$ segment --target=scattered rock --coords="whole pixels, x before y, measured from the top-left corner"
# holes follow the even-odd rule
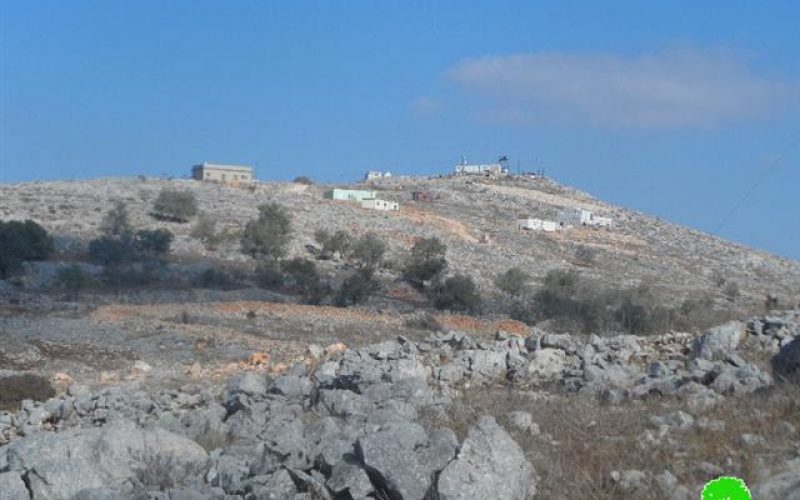
[[[7,472],[3,473],[0,473],[0,500],[25,500],[31,497],[30,496],[25,484],[18,472]]]
[[[611,483],[616,490],[627,495],[649,491],[650,487],[650,480],[647,474],[642,470],[635,470],[611,471],[610,476]]]
[[[773,356],[772,363],[773,369],[776,376],[789,379],[797,379],[797,376],[800,371],[800,335],[781,348],[777,355]]]
[[[549,379],[556,377],[562,374],[567,367],[566,354],[563,350],[551,348],[542,348],[535,351],[531,354],[527,372],[529,376],[538,377]]]
[[[240,374],[233,378],[229,384],[229,394],[243,394],[251,396],[262,396],[266,394],[267,390],[267,381],[264,375],[255,372],[243,371]]]
[[[788,462],[782,472],[770,476],[756,484],[751,488],[752,498],[759,500],[800,500],[800,459],[796,458]]]
[[[521,411],[512,411],[505,416],[510,428],[520,432],[533,434],[534,435],[539,434],[539,426],[533,422],[533,417],[529,412]]]
[[[500,426],[490,417],[483,417],[469,432],[456,457],[441,473],[438,480],[439,495],[442,500],[467,499],[483,500],[489,498],[500,500],[524,500],[535,495],[536,486],[533,469],[520,448]]]
[[[74,498],[82,490],[102,488],[115,488],[134,479],[147,485],[162,488],[175,486],[193,478],[204,476],[208,465],[208,455],[200,446],[190,440],[160,429],[146,430],[138,427],[131,422],[121,421],[100,428],[86,429],[72,429],[62,433],[38,433],[11,443],[7,451],[9,470],[19,472],[28,471],[28,479],[33,497],[57,500]]]
[[[744,323],[737,321],[733,321],[722,325],[718,326],[711,329],[697,339],[692,347],[692,353],[695,358],[710,360],[724,360],[728,355],[733,353],[745,336],[746,332]]]
[[[368,475],[362,467],[356,463],[354,459],[350,458],[339,462],[333,467],[330,477],[326,483],[330,490],[338,497],[348,494],[355,500],[361,500],[374,491]]]

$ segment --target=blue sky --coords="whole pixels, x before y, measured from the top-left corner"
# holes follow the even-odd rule
[[[800,3],[763,1],[458,2],[152,1],[0,1],[0,182],[124,175],[185,175],[192,164],[207,161],[252,164],[261,179],[289,179],[301,174],[328,181],[353,180],[370,168],[406,173],[447,172],[462,154],[475,161],[491,161],[504,154],[524,169],[545,168],[551,176],[606,200],[792,258],[800,258],[800,168]]]

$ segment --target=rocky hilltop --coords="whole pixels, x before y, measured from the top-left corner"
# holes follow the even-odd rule
[[[25,263],[0,283],[0,499],[430,499],[697,499],[705,482],[725,474],[743,478],[758,499],[800,498],[800,308],[800,264],[608,204],[545,178],[450,177],[422,179],[386,179],[353,187],[375,189],[379,198],[400,203],[400,211],[371,211],[356,204],[325,199],[326,186],[295,183],[261,183],[237,187],[191,181],[142,178],[0,185],[0,221],[34,219],[52,236],[55,250],[46,260]],[[174,237],[168,251],[112,265],[93,256],[90,243],[106,236],[101,223],[117,201],[125,203],[133,231],[167,229]],[[323,256],[317,230],[345,230],[355,239],[371,233],[387,246],[360,301],[338,301],[333,294],[365,269],[341,252]],[[287,208],[292,239],[275,269],[242,253],[241,234],[268,201]],[[551,219],[565,207],[584,208],[613,221],[611,227],[580,227],[554,232],[522,231],[516,221],[524,216]],[[405,273],[415,244],[434,235],[444,244],[446,271],[437,281],[414,283]],[[192,193],[202,214],[183,222],[153,216],[153,202],[164,189]],[[482,307],[457,307],[435,295],[449,276],[468,276]],[[513,267],[528,273],[531,283],[519,294],[499,284],[498,276]],[[214,218],[213,238],[198,236],[202,218]],[[309,297],[297,275],[328,293]],[[572,317],[542,315],[553,303]],[[425,201],[412,201],[411,192],[425,192]],[[118,238],[121,250],[134,239]]]

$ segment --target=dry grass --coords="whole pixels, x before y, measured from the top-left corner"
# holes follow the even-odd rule
[[[19,406],[22,401],[28,399],[40,401],[44,401],[54,396],[55,391],[50,383],[46,378],[32,374],[23,374],[21,375],[12,375],[0,378],[0,411],[4,410],[15,411],[19,409]]]
[[[611,471],[637,469],[656,475],[668,470],[694,494],[715,475],[700,465],[704,462],[720,467],[726,474],[735,474],[751,485],[764,477],[764,468],[774,470],[797,452],[798,436],[787,438],[784,421],[800,430],[800,388],[786,385],[768,392],[743,398],[730,398],[703,417],[724,423],[724,430],[715,431],[693,427],[684,431],[673,427],[659,443],[644,445],[643,434],[648,431],[658,434],[658,429],[650,420],[651,416],[663,416],[681,409],[680,402],[672,399],[633,402],[619,405],[606,405],[589,396],[547,396],[525,393],[515,389],[498,387],[465,391],[464,396],[455,402],[446,418],[422,415],[429,426],[452,428],[461,439],[480,416],[490,414],[503,423],[503,416],[513,410],[529,411],[542,432],[537,436],[512,430],[511,434],[524,450],[538,474],[538,498],[561,499],[617,499],[628,498],[654,500],[661,497],[659,490],[652,488],[634,493],[620,491],[610,480]],[[760,435],[765,441],[758,446],[748,447],[741,440],[744,433]]]

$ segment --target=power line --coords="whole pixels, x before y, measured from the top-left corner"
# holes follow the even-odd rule
[[[746,192],[733,206],[720,221],[714,231],[715,234],[719,234],[719,232],[731,218],[735,212],[739,210],[747,200],[766,179],[779,165],[794,147],[800,142],[800,137],[793,141],[776,157],[771,161],[768,167],[764,172],[750,187]]]

